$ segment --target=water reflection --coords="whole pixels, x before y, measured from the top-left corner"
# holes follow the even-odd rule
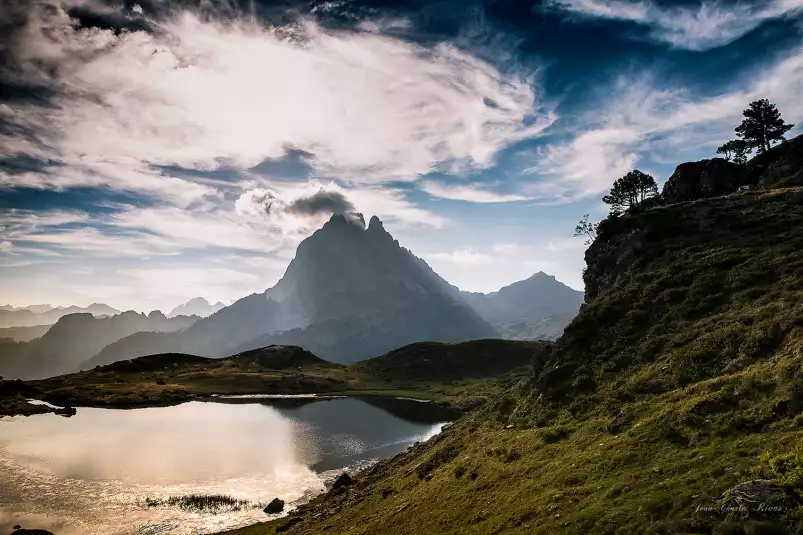
[[[403,400],[365,400],[344,398],[327,400],[263,400],[247,403],[187,403],[179,406],[130,410],[80,409],[75,417],[67,419],[52,415],[0,419],[0,534],[16,523],[55,529],[61,534],[101,533],[120,534],[157,530],[172,533],[206,533],[265,519],[258,507],[215,517],[166,508],[150,509],[140,506],[145,498],[195,493],[224,494],[256,503],[279,497],[293,505],[321,491],[330,470],[352,467],[397,453],[416,440],[424,440],[435,434],[450,417],[433,405]]]

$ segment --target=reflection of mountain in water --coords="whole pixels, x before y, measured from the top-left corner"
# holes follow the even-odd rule
[[[315,471],[323,471],[350,465],[360,461],[381,459],[401,451],[414,442],[428,438],[440,430],[441,424],[454,419],[456,414],[430,403],[394,398],[367,398],[317,399],[310,403],[300,403],[294,408],[276,407],[282,415],[296,422],[301,440],[304,461]],[[272,399],[263,401],[273,402],[298,401]]]
[[[458,412],[436,404],[432,402],[425,402],[414,400],[400,398],[384,397],[365,397],[360,399],[373,406],[381,409],[397,417],[410,422],[429,424],[440,423],[454,420],[460,416]]]
[[[220,403],[191,402],[176,406],[128,410],[83,408],[70,420],[50,414],[0,425],[0,528],[6,515],[16,518],[29,514],[44,515],[38,525],[57,533],[131,533],[131,526],[175,525],[175,535],[198,533],[207,520],[175,508],[153,508],[144,510],[136,504],[147,497],[196,494],[223,494],[254,502],[267,502],[278,496],[291,505],[324,489],[321,472],[357,468],[401,451],[417,440],[423,440],[440,430],[440,410],[434,404],[403,400],[340,398],[333,399],[289,398],[253,400],[235,399]],[[261,508],[215,517],[220,530],[265,520]],[[46,496],[29,490],[47,487]]]

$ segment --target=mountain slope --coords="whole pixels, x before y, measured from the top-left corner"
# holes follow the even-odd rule
[[[605,221],[586,256],[586,304],[559,340],[546,364],[537,363],[532,377],[434,438],[359,474],[347,491],[324,495],[291,516],[300,519],[287,531],[292,534],[353,533],[356,525],[362,535],[427,534],[682,533],[713,534],[794,533],[803,522],[803,231],[803,187],[707,199],[659,207]],[[269,533],[289,522],[285,519],[231,532],[240,535]],[[763,510],[747,501],[746,489],[763,488]]]
[[[42,336],[49,330],[52,325],[36,325],[38,326],[18,327],[12,327],[0,328],[0,340],[7,338],[17,342],[26,342]]]
[[[58,375],[76,370],[79,364],[108,344],[138,331],[173,331],[186,328],[199,318],[182,316],[169,319],[157,311],[146,315],[130,311],[110,317],[97,318],[88,313],[72,314],[62,317],[41,337],[25,343],[14,343],[7,340],[0,345],[0,375],[13,378],[32,379]]]
[[[498,336],[498,332],[480,317],[463,301],[458,292],[388,234],[377,217],[372,218],[367,228],[361,220],[351,216],[334,215],[324,226],[302,242],[281,280],[266,292],[246,297],[198,322],[185,331],[175,334],[139,333],[105,348],[86,364],[99,365],[152,353],[181,352],[213,357],[273,344],[299,345],[328,359],[349,362],[380,354],[405,344],[424,340],[457,341]]]
[[[506,339],[555,339],[561,335],[564,328],[576,315],[583,301],[583,293],[575,290],[559,282],[552,276],[539,272],[529,278],[504,287],[496,292],[485,294],[479,293],[461,292],[462,297],[482,318],[496,327]]]

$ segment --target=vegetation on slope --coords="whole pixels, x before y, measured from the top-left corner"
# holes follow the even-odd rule
[[[97,367],[92,370],[34,382],[46,400],[59,404],[120,407],[171,404],[214,395],[322,393],[360,395],[402,395],[436,400],[466,409],[477,406],[532,373],[530,364],[542,362],[551,347],[550,342],[522,342],[491,340],[478,340],[456,344],[428,343],[410,345],[373,359],[349,366],[328,362],[299,347],[293,346],[274,346],[248,351],[220,360],[179,353],[153,355]]]
[[[604,222],[587,255],[587,303],[557,343],[550,360],[525,381],[446,429],[441,435],[392,458],[359,475],[347,490],[325,494],[287,518],[233,531],[238,535],[264,534],[282,531],[293,534],[430,534],[675,533],[724,534],[798,533],[803,521],[803,414],[803,189],[799,188],[715,198],[644,210]]]

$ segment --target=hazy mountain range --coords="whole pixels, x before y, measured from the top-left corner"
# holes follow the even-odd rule
[[[147,315],[130,311],[113,316],[107,317],[96,317],[89,313],[70,314],[61,318],[42,336],[27,342],[16,342],[8,338],[0,340],[0,376],[15,378],[31,379],[47,377],[77,370],[88,355],[94,354],[110,343],[140,331],[173,331],[186,328],[199,320],[197,316],[168,318],[160,312],[154,311]]]
[[[87,313],[95,316],[114,315],[121,312],[105,304],[95,303],[87,307],[72,306],[68,307],[53,307],[49,305],[35,305],[17,308],[10,305],[0,305],[0,328],[33,326],[54,324],[59,318],[70,314]]]
[[[265,292],[247,296],[226,307],[197,298],[171,311],[170,315],[188,310],[201,314],[217,308],[209,317],[183,324],[164,324],[139,328],[132,324],[113,333],[106,332],[65,359],[52,355],[59,363],[50,367],[46,352],[37,351],[37,376],[84,369],[154,353],[183,352],[213,357],[231,354],[272,344],[295,344],[335,362],[352,362],[375,356],[410,343],[421,341],[455,342],[483,338],[556,338],[579,309],[583,295],[542,272],[491,294],[462,292],[444,280],[422,260],[400,245],[385,229],[380,220],[374,216],[366,226],[360,215],[336,215],[300,244],[282,279]],[[71,325],[75,331],[87,331],[88,324]],[[55,339],[57,325],[42,338]],[[33,362],[23,368],[31,374]],[[60,328],[61,337],[71,335]]]
[[[171,318],[182,315],[187,316],[192,316],[207,317],[226,306],[223,302],[218,302],[212,305],[202,297],[197,297],[191,299],[185,303],[176,307],[166,315]]]

